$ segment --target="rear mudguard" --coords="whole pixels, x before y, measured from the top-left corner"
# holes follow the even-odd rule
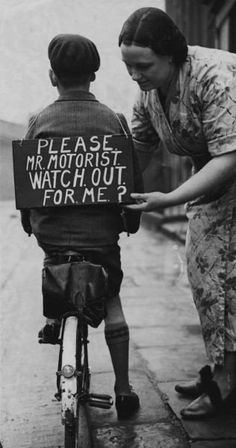
[[[61,376],[60,384],[61,392],[61,410],[62,424],[72,424],[75,417],[76,419],[77,409],[77,382],[76,359],[76,342],[77,324],[78,320],[76,316],[70,316],[66,318],[62,338],[62,361],[61,366],[62,366],[60,374]],[[63,368],[66,365],[73,367],[74,373],[72,377],[68,378],[63,375]]]

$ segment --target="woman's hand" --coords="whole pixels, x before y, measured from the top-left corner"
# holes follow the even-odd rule
[[[133,193],[132,192],[131,197],[136,200],[136,204],[128,205],[125,208],[147,212],[160,210],[160,209],[168,206],[169,205],[168,200],[168,194],[160,192],[151,192],[149,193]]]

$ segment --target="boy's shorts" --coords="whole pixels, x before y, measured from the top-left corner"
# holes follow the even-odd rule
[[[115,245],[92,248],[87,248],[75,247],[71,248],[63,247],[58,246],[58,247],[46,245],[41,245],[41,246],[45,253],[44,266],[52,264],[60,264],[55,262],[58,254],[58,261],[61,255],[63,258],[63,253],[67,252],[68,250],[72,250],[84,256],[85,260],[89,261],[95,264],[99,264],[103,266],[107,272],[108,276],[108,298],[112,298],[119,294],[122,281],[123,277],[123,273],[121,267],[120,252],[120,248],[118,244]]]

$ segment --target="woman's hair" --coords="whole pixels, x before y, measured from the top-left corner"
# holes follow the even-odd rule
[[[172,20],[165,12],[157,8],[151,7],[145,7],[137,10],[128,17],[123,26],[119,38],[119,47],[122,43],[129,46],[130,45],[134,45],[151,48],[157,55],[171,55],[174,63],[179,64],[183,63],[186,59],[188,51],[186,39]]]

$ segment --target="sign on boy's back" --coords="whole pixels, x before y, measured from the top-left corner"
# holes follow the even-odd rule
[[[86,136],[13,141],[13,156],[16,208],[20,209],[25,208],[68,206],[73,206],[85,204],[131,203],[130,194],[133,190],[132,136],[122,135],[92,135]]]

